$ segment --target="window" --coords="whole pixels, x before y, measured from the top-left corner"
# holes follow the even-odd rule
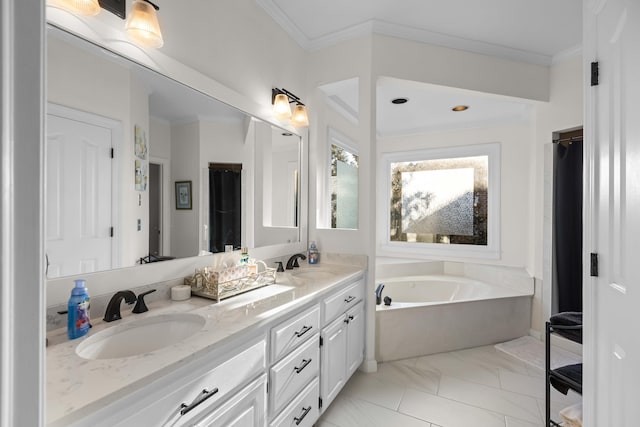
[[[346,137],[340,135],[331,129],[330,132],[330,180],[329,184],[330,200],[330,210],[331,228],[352,229],[358,229],[358,215],[359,211],[358,198],[358,179],[359,157],[354,150]]]
[[[387,193],[385,233],[386,237],[383,250],[394,252],[408,251],[431,255],[494,257],[499,256],[499,144],[484,144],[480,145],[388,154],[383,156]]]

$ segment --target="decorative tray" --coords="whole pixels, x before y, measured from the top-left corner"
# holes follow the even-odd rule
[[[268,267],[261,262],[265,267],[264,271],[257,272],[251,270],[248,265],[231,267],[220,270],[214,270],[207,268],[197,270],[193,276],[185,278],[185,284],[191,286],[192,294],[215,300],[219,302],[224,299],[259,288],[276,282],[276,269]]]

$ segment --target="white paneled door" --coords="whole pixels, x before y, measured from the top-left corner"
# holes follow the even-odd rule
[[[630,427],[640,425],[640,405],[638,401],[640,377],[640,234],[640,102],[640,0],[585,0],[585,65],[589,66],[591,61],[598,62],[598,85],[589,86],[586,91],[586,123],[587,163],[589,167],[589,178],[586,182],[587,197],[585,207],[585,246],[587,261],[591,253],[598,253],[598,276],[585,281],[584,425],[588,427]]]
[[[68,115],[50,112],[47,115],[46,166],[46,253],[48,260],[47,278],[53,278],[104,270],[112,267],[112,239],[111,235],[112,219],[111,201],[112,197],[112,129],[90,122],[90,117],[82,115],[72,118],[67,116],[74,115],[72,111],[66,111]]]

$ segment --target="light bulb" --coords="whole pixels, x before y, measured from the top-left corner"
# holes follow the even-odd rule
[[[163,40],[159,25],[155,8],[148,2],[141,0],[134,0],[131,12],[125,26],[127,34],[133,41],[144,46],[155,48],[159,48],[163,46]]]
[[[273,110],[275,117],[279,120],[285,120],[290,118],[292,113],[290,108],[289,101],[287,95],[283,94],[276,94],[273,105]]]
[[[299,104],[295,106],[291,120],[291,124],[295,127],[304,127],[309,125],[308,115],[305,105]]]

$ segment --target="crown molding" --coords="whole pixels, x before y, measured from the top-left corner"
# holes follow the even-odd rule
[[[571,59],[575,57],[582,56],[582,44],[580,44],[555,54],[552,58],[552,65],[558,64]]]
[[[425,43],[499,58],[545,66],[551,65],[553,60],[551,56],[534,52],[516,49],[505,46],[488,43],[425,30],[376,20],[372,20],[325,35],[317,38],[311,39],[297,26],[290,19],[276,4],[273,0],[256,0],[257,4],[263,8],[272,19],[279,25],[304,49],[308,51],[320,50],[351,39],[376,34]]]

